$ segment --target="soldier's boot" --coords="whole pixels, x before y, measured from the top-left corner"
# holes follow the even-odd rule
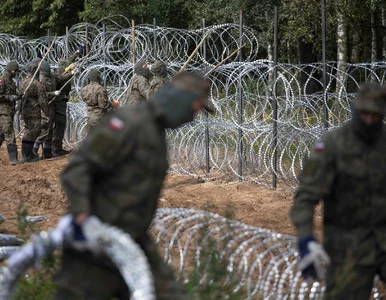
[[[71,153],[70,151],[64,150],[62,147],[61,149],[57,149],[53,151],[53,157],[58,157],[66,155]]]
[[[18,155],[17,146],[15,145],[8,145],[7,148],[9,156],[10,162],[11,165],[15,165],[21,163],[18,160]]]
[[[44,148],[43,146],[43,150],[41,159],[48,159],[53,157],[52,148]]]
[[[33,154],[33,148],[34,142],[32,141],[23,140],[22,143],[22,161],[25,162],[34,162],[39,161],[39,157]]]
[[[39,155],[38,152],[41,144],[36,142],[35,141],[32,152],[35,156],[38,156]]]

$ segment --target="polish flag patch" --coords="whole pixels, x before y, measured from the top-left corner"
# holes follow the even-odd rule
[[[109,122],[109,126],[112,130],[119,131],[123,129],[125,124],[124,123],[122,120],[116,117],[113,117]]]
[[[325,147],[325,144],[321,142],[319,142],[315,144],[314,149],[316,152],[320,152],[324,151]]]

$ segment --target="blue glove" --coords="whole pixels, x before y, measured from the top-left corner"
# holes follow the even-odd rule
[[[83,233],[82,229],[80,225],[73,221],[72,220],[73,232],[73,239],[76,241],[85,241],[86,239]]]
[[[83,42],[83,43],[79,45],[78,50],[81,55],[84,55],[85,53],[85,42]]]
[[[322,280],[325,274],[325,270],[324,266],[330,264],[330,258],[321,245],[317,243],[316,239],[312,236],[307,236],[306,238],[300,239],[298,243],[300,255],[299,269],[301,270],[302,274],[305,279],[311,279]]]

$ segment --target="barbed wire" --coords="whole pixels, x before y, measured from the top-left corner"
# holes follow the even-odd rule
[[[232,283],[233,290],[232,294],[247,295],[245,299],[322,299],[325,292],[325,284],[318,282],[306,282],[296,268],[299,255],[296,249],[297,240],[294,236],[284,235],[261,228],[252,227],[240,222],[230,220],[217,214],[192,209],[170,208],[162,208],[157,210],[152,231],[163,254],[166,262],[178,268],[178,275],[180,280],[188,282],[192,279],[190,274],[194,269],[199,270],[199,284],[208,284],[212,279],[210,266],[219,268],[224,265],[226,274],[220,283],[225,287]],[[377,286],[377,278],[373,290],[373,299],[381,299]],[[214,264],[210,262],[216,260]]]
[[[323,92],[321,63],[303,65],[283,64],[274,65],[272,61],[258,58],[259,46],[258,33],[245,25],[243,29],[243,63],[236,55],[208,76],[211,86],[210,99],[216,109],[215,115],[207,117],[202,114],[192,123],[167,133],[170,162],[170,172],[198,176],[205,179],[225,177],[232,180],[240,179],[270,186],[272,174],[276,168],[274,162],[275,149],[278,153],[277,177],[279,182],[293,187],[297,185],[297,175],[302,167],[302,161],[310,152],[312,146],[324,132],[325,103],[328,109],[328,124],[330,129],[340,126],[351,118],[350,105],[359,84],[370,81],[377,81],[383,84],[386,80],[386,62],[339,65],[335,62],[327,62],[327,90]],[[100,72],[111,99],[117,99],[133,80],[132,47],[132,29],[127,19],[127,27],[120,25],[113,19],[104,19],[96,25],[81,23],[70,28],[68,36],[59,36],[48,57],[54,69],[58,60],[73,53],[81,42],[87,40],[90,54],[80,73],[75,77],[67,114],[68,121],[65,142],[70,148],[77,148],[86,134],[87,109],[80,95],[82,87],[87,84],[88,71],[96,67]],[[135,55],[137,60],[142,59],[149,61],[160,59],[168,64],[168,71],[170,78],[177,72],[203,37],[209,31],[208,37],[186,69],[204,73],[221,61],[225,49],[226,56],[239,47],[239,26],[234,24],[224,24],[197,30],[189,30],[141,25],[135,27]],[[0,37],[0,64],[3,69],[9,60],[17,60],[24,70],[26,65],[32,58],[45,53],[53,37],[43,37],[32,40],[3,33]],[[278,105],[278,144],[275,148],[272,124],[273,120],[273,103],[276,98]],[[206,149],[209,144],[210,173],[206,172]],[[121,107],[127,104],[125,97],[120,102]],[[242,96],[242,111],[238,110]],[[277,80],[272,79],[276,68]],[[243,173],[238,172],[241,164]]]

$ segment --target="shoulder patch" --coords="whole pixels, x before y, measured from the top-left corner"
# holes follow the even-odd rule
[[[109,121],[108,125],[111,129],[116,131],[120,131],[124,128],[125,124],[122,120],[117,117],[114,117]]]
[[[323,142],[319,142],[314,145],[314,150],[317,152],[323,152],[325,148],[325,144]]]

